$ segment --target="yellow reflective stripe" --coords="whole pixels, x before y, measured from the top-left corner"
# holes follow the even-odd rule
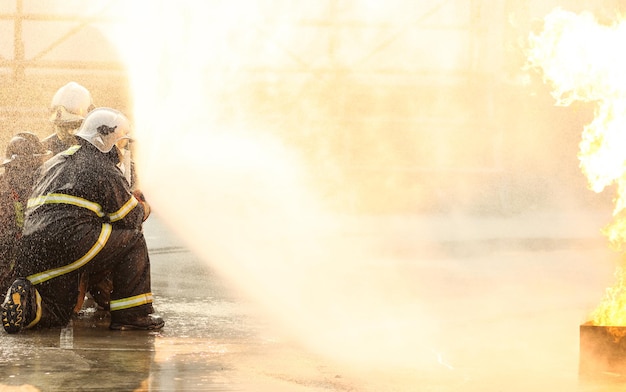
[[[91,260],[102,250],[108,240],[112,230],[112,226],[108,223],[104,223],[100,234],[96,242],[88,252],[80,258],[70,264],[64,266],[39,273],[28,276],[27,279],[31,281],[34,285],[39,284],[51,279],[68,273],[74,271],[88,263]]]
[[[52,194],[49,194],[29,199],[27,206],[29,208],[39,206],[45,204],[69,204],[85,208],[94,212],[100,217],[104,217],[105,215],[100,205],[85,199],[75,196],[63,194],[50,193]]]
[[[41,304],[42,300],[40,295],[38,291],[35,289],[36,299],[36,315],[34,319],[34,320],[25,327],[26,329],[31,328],[37,324],[40,320],[42,315],[42,306]]]
[[[24,226],[24,221],[25,215],[23,203],[19,201],[15,201],[14,204],[15,216],[15,220],[16,224],[19,228],[23,228]]]
[[[117,211],[113,213],[108,214],[110,221],[113,222],[123,219],[139,202],[138,201],[134,196],[130,196],[132,197]]]
[[[108,215],[110,221],[113,222],[123,219],[140,202],[133,196],[118,210],[109,214],[105,214],[101,206],[94,202],[75,196],[63,194],[57,194],[53,193],[29,199],[27,206],[28,208],[35,207],[45,204],[69,204],[85,208],[95,213],[99,218]]]
[[[153,301],[153,293],[146,293],[131,297],[115,300],[110,300],[110,310],[113,311],[125,309],[142,305],[152,303]]]
[[[62,152],[61,153],[62,155],[66,155],[67,156],[72,155],[82,147],[79,145],[73,145],[71,146]]]

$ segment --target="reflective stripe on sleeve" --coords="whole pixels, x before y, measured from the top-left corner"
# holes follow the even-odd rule
[[[70,264],[64,266],[28,276],[27,279],[31,281],[34,285],[39,284],[56,277],[69,273],[78,269],[86,264],[91,260],[103,249],[107,242],[112,230],[112,226],[108,223],[104,223],[99,236],[96,242],[86,254]]]
[[[153,302],[153,293],[146,293],[131,297],[114,300],[110,300],[110,311],[113,311],[125,309],[151,303]]]
[[[134,196],[130,196],[132,197],[118,210],[113,213],[108,214],[110,221],[113,222],[123,219],[132,209],[136,207],[139,202],[138,201]]]

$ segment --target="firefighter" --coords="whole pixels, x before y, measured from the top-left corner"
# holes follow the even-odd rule
[[[95,108],[90,91],[78,83],[71,81],[57,90],[52,99],[50,107],[50,120],[54,127],[54,132],[43,140],[44,146],[55,154],[62,152],[76,143],[75,133],[88,113]]]
[[[87,114],[95,108],[92,96],[88,89],[76,82],[72,81],[57,89],[50,104],[50,121],[54,127],[54,132],[43,140],[44,146],[55,154],[64,151],[77,143],[75,134]],[[81,282],[81,296],[73,313],[78,313],[82,309],[85,296],[91,296],[99,307],[108,310],[111,284],[108,274],[104,273],[99,276],[91,276],[83,275]]]
[[[16,257],[22,232],[27,201],[30,195],[37,170],[45,160],[50,157],[51,152],[46,150],[36,134],[29,132],[20,132],[13,136],[6,147],[5,158],[1,165],[5,169],[0,178],[0,224],[2,228],[0,232],[0,289],[4,294],[15,277],[13,274]]]
[[[117,330],[141,329],[146,330],[161,329],[164,325],[163,319],[154,313],[151,289],[149,254],[141,226],[149,214],[148,204],[132,195],[129,183],[118,166],[120,159],[119,145],[129,138],[130,126],[128,119],[119,111],[108,108],[96,108],[88,114],[76,134],[78,144],[49,159],[43,166],[28,203],[22,239],[22,251],[16,265],[17,279],[12,283],[0,308],[3,326],[8,333],[15,333],[25,328],[66,326],[79,297],[79,280],[83,272],[90,275],[110,271],[113,287],[110,304],[110,329]]]
[[[50,120],[54,126],[54,132],[43,140],[44,145],[55,154],[63,151],[78,143],[75,134],[87,114],[95,108],[91,92],[77,82],[71,81],[57,90],[52,99],[50,106]],[[74,313],[78,313],[82,308],[85,295],[92,298],[99,307],[105,310],[109,309],[110,292],[112,288],[111,278],[107,272],[90,276],[84,275],[81,282],[81,298],[74,309]],[[130,152],[123,154],[121,166],[127,166],[126,175],[132,182],[133,187],[136,181],[134,165],[130,160]]]

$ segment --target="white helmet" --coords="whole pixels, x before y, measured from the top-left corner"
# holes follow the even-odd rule
[[[75,82],[70,82],[58,89],[53,98],[51,104],[51,114],[50,121],[57,124],[64,123],[82,121],[90,110],[94,108],[93,100],[90,92],[83,86]]]
[[[87,141],[104,153],[108,153],[119,140],[126,139],[130,139],[130,133],[131,129],[129,121],[125,115],[114,109],[103,107],[92,110],[86,117],[75,135]]]

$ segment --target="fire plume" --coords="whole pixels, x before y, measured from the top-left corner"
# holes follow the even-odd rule
[[[591,13],[576,13],[556,9],[545,18],[543,30],[530,36],[527,57],[529,67],[540,71],[546,83],[550,85],[557,105],[567,106],[576,101],[594,103],[595,117],[583,130],[578,155],[581,169],[588,181],[589,188],[598,193],[615,184],[616,192],[613,220],[603,230],[613,248],[621,252],[626,242],[626,74],[626,55],[619,49],[626,38],[626,22],[616,19],[614,23],[609,25],[600,24]],[[591,316],[593,325],[621,326],[626,324],[626,273],[622,265],[616,271],[617,283],[607,290],[605,297]]]

